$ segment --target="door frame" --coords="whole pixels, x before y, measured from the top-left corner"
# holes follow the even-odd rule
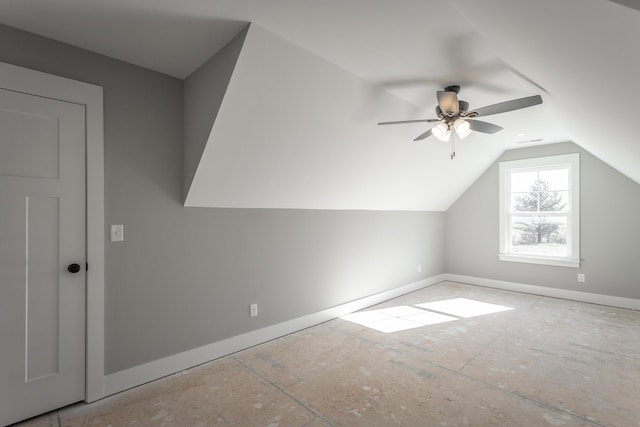
[[[104,212],[104,145],[103,92],[102,87],[0,62],[0,88],[60,100],[85,106],[86,122],[86,255],[89,268],[86,272],[86,371],[85,402],[91,402],[104,397],[104,277],[105,273],[104,248],[105,237]]]

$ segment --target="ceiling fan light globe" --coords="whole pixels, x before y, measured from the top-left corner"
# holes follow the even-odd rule
[[[460,140],[462,140],[469,136],[472,132],[470,129],[469,131],[463,134],[458,134]]]
[[[470,135],[471,131],[470,124],[467,120],[461,119],[457,119],[454,123],[454,127],[457,135],[458,135],[461,141],[463,139]]]
[[[440,123],[432,128],[432,135],[434,135],[437,139],[441,141],[446,142],[449,140],[450,134],[451,132],[448,126],[444,123]]]

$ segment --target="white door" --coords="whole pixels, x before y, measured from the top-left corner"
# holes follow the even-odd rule
[[[85,261],[86,257],[85,192],[85,106],[12,91],[0,89],[0,425],[4,425],[85,399]],[[76,274],[69,271],[70,264],[78,264],[80,269]]]

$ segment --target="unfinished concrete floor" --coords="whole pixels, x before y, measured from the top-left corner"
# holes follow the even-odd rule
[[[386,333],[343,319],[337,319],[93,403],[74,405],[25,422],[22,426],[348,426],[640,426],[640,312],[452,283],[441,283],[363,311],[382,310],[359,316],[371,326],[387,329],[410,328]],[[416,305],[453,299],[459,302],[477,301],[507,307],[493,314],[482,314],[488,306],[457,308],[442,307],[442,303],[421,308]]]

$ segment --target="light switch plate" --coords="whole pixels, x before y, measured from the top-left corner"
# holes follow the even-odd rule
[[[123,225],[111,225],[111,227],[110,240],[113,242],[122,241],[124,240],[123,233]]]

